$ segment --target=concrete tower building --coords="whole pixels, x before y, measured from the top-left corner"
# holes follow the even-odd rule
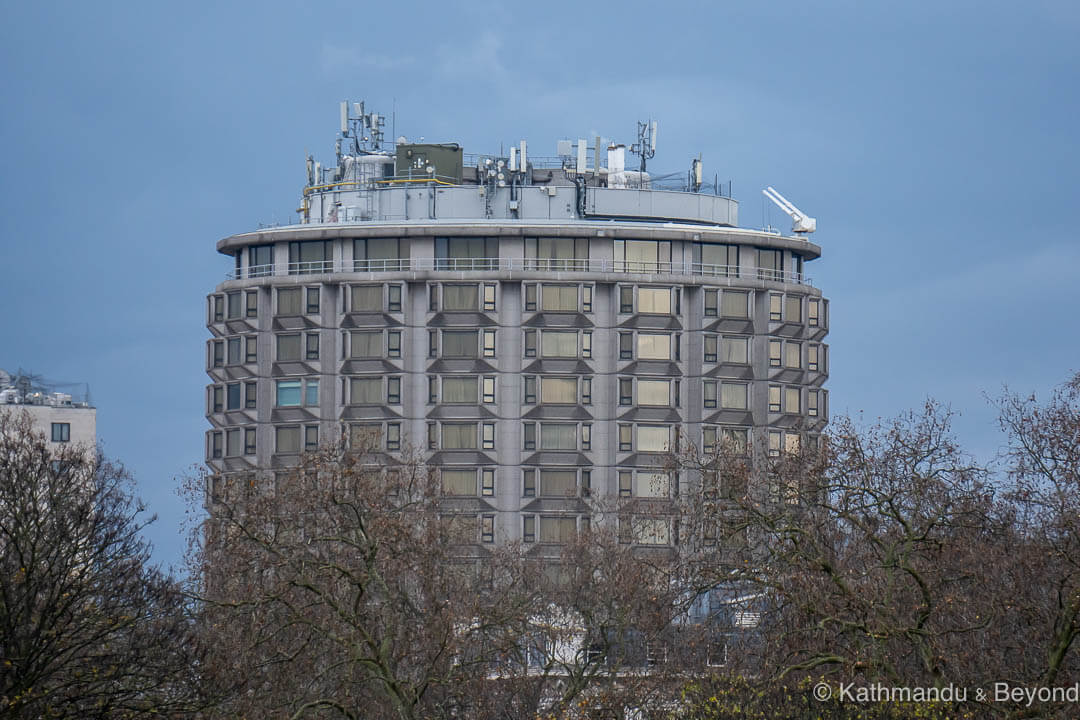
[[[555,157],[531,156],[524,141],[502,156],[466,154],[457,144],[384,143],[381,116],[343,103],[335,165],[327,168],[309,158],[297,224],[237,234],[218,241],[218,251],[233,258],[234,268],[208,298],[207,462],[212,474],[281,472],[298,463],[300,453],[346,435],[354,445],[376,445],[388,465],[412,448],[441,471],[448,510],[476,518],[475,547],[516,540],[554,545],[596,518],[595,506],[610,499],[665,496],[690,479],[664,468],[663,457],[676,446],[726,447],[758,462],[815,441],[827,420],[827,302],[804,274],[804,264],[819,257],[821,248],[805,239],[814,222],[789,205],[794,234],[738,228],[736,201],[713,188],[703,193],[699,160],[676,189],[665,189],[644,169],[655,148],[655,124],[643,123],[633,147],[560,140]],[[627,527],[626,540],[649,546],[673,543],[673,525],[655,520]],[[628,153],[639,169],[627,169]]]

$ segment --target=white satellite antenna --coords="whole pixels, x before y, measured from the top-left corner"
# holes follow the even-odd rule
[[[789,201],[773,188],[770,186],[762,191],[765,196],[771,200],[787,214],[792,218],[792,231],[799,234],[808,233],[813,233],[816,229],[816,219],[805,215]]]

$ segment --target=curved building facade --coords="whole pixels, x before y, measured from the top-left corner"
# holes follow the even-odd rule
[[[664,498],[689,479],[665,465],[669,451],[689,445],[707,450],[720,446],[757,462],[813,442],[827,421],[828,303],[803,272],[821,248],[801,237],[737,228],[737,202],[721,195],[654,189],[645,173],[625,172],[620,146],[588,156],[526,159],[524,144],[509,157],[467,156],[454,145],[411,145],[400,139],[391,151],[360,144],[326,170],[310,161],[298,224],[229,236],[218,242],[218,251],[233,258],[234,269],[208,298],[207,463],[213,477],[234,473],[279,474],[298,462],[301,453],[345,435],[354,446],[373,449],[388,466],[415,452],[440,470],[448,510],[467,518],[465,540],[477,547],[512,541],[554,545],[593,522],[605,522],[598,508],[626,499]],[[672,521],[653,520],[625,529],[626,540],[644,545],[671,545],[677,534]]]

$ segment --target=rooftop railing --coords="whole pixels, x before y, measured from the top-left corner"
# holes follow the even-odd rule
[[[501,258],[449,258],[416,257],[412,258],[355,260],[350,262],[334,261],[315,261],[253,266],[232,271],[226,274],[227,280],[267,277],[315,275],[320,274],[437,271],[464,272],[544,272],[601,274],[613,273],[698,276],[736,280],[741,284],[751,281],[812,285],[812,280],[804,274],[791,271],[698,263],[633,261],[605,259]]]

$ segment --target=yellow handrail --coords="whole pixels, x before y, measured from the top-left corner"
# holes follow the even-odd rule
[[[349,186],[366,185],[372,182],[376,184],[413,183],[433,183],[445,186],[457,186],[457,184],[433,178],[422,179],[416,178],[410,179],[387,179],[371,181],[344,181],[308,187],[304,189],[303,193],[305,196],[313,192],[318,190]]]

